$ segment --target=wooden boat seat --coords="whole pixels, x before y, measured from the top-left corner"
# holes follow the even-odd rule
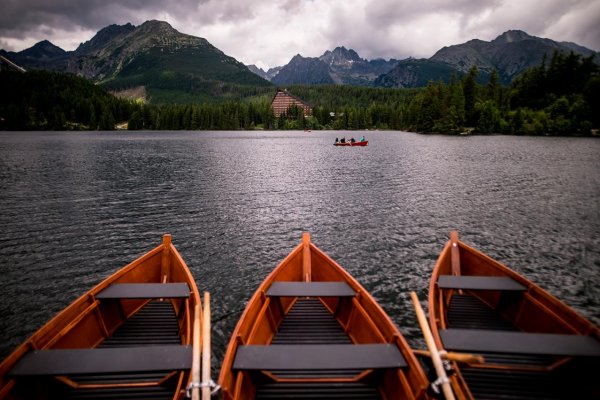
[[[396,346],[388,344],[327,344],[325,345],[247,345],[239,346],[233,365],[233,370],[335,370],[397,368],[402,368],[408,365],[399,350]]]
[[[181,370],[190,369],[192,365],[192,347],[180,345],[164,345],[160,346],[149,346],[122,348],[66,349],[40,350],[30,352],[23,357],[7,375],[14,377],[25,376],[83,375],[90,374],[125,373]]]
[[[146,299],[169,298],[187,298],[190,294],[190,289],[187,283],[133,283],[113,284],[101,292],[96,295],[96,299]]]
[[[492,290],[509,291],[525,291],[526,287],[509,277],[495,276],[462,276],[440,275],[438,279],[438,287],[442,289]]]
[[[274,282],[267,291],[266,295],[272,297],[352,297],[356,295],[356,293],[347,283],[339,281],[341,282]]]
[[[531,333],[521,332],[467,329],[448,329],[439,331],[444,347],[448,350],[474,352],[484,352],[503,353],[569,356],[600,357],[600,342],[594,338],[589,336],[562,334]]]

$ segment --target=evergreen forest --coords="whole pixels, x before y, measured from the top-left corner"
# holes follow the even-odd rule
[[[469,133],[490,134],[557,135],[589,135],[600,126],[600,68],[591,57],[585,58],[575,54],[555,53],[552,57],[516,78],[509,87],[501,85],[497,74],[493,70],[487,82],[481,84],[476,66],[462,77],[454,77],[448,83],[430,81],[426,87],[415,89],[370,88],[341,85],[300,85],[288,87],[289,92],[312,105],[313,114],[305,118],[300,108],[290,107],[286,113],[276,118],[270,105],[276,90],[274,86],[247,88],[241,91],[229,91],[228,95],[196,102],[189,98],[185,104],[167,104],[136,102],[115,97],[104,88],[79,77],[47,71],[31,71],[26,73],[4,70],[0,71],[0,130],[109,130],[125,127],[132,130],[203,130],[272,129],[389,129],[452,134]]]

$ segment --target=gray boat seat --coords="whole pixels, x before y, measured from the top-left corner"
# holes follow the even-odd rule
[[[356,292],[346,283],[341,281],[339,282],[283,282],[279,281],[273,283],[268,290],[266,295],[272,297],[352,297],[356,295]]]
[[[455,289],[478,290],[489,290],[512,291],[525,291],[526,287],[509,277],[495,276],[462,276],[440,275],[437,283],[439,288],[444,289]]]
[[[108,287],[104,290],[96,295],[96,299],[146,299],[169,298],[187,298],[190,294],[190,289],[187,283],[182,282],[180,283],[132,283],[114,284]]]
[[[181,345],[162,345],[160,346],[126,347],[116,348],[70,349],[62,349],[40,350],[30,352],[21,359],[7,375],[14,377],[27,376],[83,375],[90,374],[125,373],[181,370],[190,369],[192,365],[192,347]]]
[[[402,368],[408,365],[397,346],[390,344],[326,344],[324,345],[244,345],[238,347],[233,366],[233,370],[334,370],[363,369]]]
[[[600,342],[593,337],[580,335],[570,334],[530,333],[524,332],[502,331],[471,329],[446,329],[439,332],[445,349],[454,351],[502,353],[569,356],[600,357]]]

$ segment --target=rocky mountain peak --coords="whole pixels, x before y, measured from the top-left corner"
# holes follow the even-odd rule
[[[286,66],[269,69],[266,74],[257,69],[251,68],[255,73],[277,84],[308,84],[331,83],[370,86],[379,75],[388,72],[397,64],[397,60],[387,61],[380,59],[370,61],[363,59],[353,49],[348,49],[343,46],[339,46],[330,51],[326,51],[319,57],[304,57],[299,54],[295,55]]]
[[[355,62],[363,61],[355,51],[351,49],[347,49],[343,46],[337,47],[332,51],[326,51],[319,59],[329,65],[344,66],[348,66]]]
[[[75,52],[78,54],[93,53],[99,50],[111,42],[127,35],[136,29],[130,22],[124,25],[113,24],[106,27],[97,32],[97,33],[93,38],[86,42],[79,45]]]
[[[165,21],[153,20],[148,20],[138,27],[138,30],[140,34],[150,33],[154,35],[161,34],[165,34],[169,35],[178,34],[179,32],[172,27],[169,23]]]
[[[337,56],[342,57],[346,59],[353,60],[357,61],[362,60],[354,49],[347,49],[343,46],[340,47],[336,47],[333,51],[333,54]]]
[[[154,45],[166,44],[174,41],[175,40],[179,40],[187,36],[187,35],[181,33],[176,30],[169,24],[163,21],[152,20],[145,22],[132,32],[132,35],[136,40],[144,42],[150,42]]]
[[[124,56],[129,53],[129,56],[147,52],[151,49],[163,49],[160,51],[176,52],[183,48],[211,48],[212,51],[223,54],[221,51],[213,47],[206,39],[181,33],[175,29],[168,23],[163,21],[151,20],[144,23],[122,37],[112,41],[111,51],[116,50],[121,46],[120,56]]]
[[[289,63],[290,64],[297,64],[302,62],[305,60],[307,60],[308,59],[299,54],[295,54],[297,55],[293,56]]]
[[[523,40],[534,39],[534,37],[521,30],[509,30],[500,35],[491,42],[495,44],[511,43],[523,41]]]
[[[64,50],[47,40],[44,40],[37,43],[26,51],[26,56],[45,57],[49,58],[64,54],[66,50]]]
[[[255,74],[269,81],[271,81],[279,72],[282,68],[283,67],[278,67],[270,68],[266,71],[265,71],[261,68],[257,67],[257,66],[253,64],[251,65],[247,65],[248,69]]]

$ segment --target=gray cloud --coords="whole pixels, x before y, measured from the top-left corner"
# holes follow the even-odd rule
[[[176,19],[185,18],[190,13],[197,14],[198,6],[206,2],[194,0],[91,0],[21,0],[17,1],[9,1],[2,5],[2,12],[0,16],[0,35],[14,34],[24,38],[29,32],[34,32],[41,26],[46,26],[61,30],[78,29],[86,29],[97,30],[110,24],[132,22],[141,23],[146,19],[155,16],[169,14]]]
[[[2,4],[0,16],[0,47],[19,51],[45,38],[68,50],[74,49],[78,43],[88,40],[100,29],[113,23],[122,24],[129,22],[138,25],[149,19],[165,20],[182,32],[203,37],[228,54],[245,63],[255,63],[264,67],[284,64],[297,53],[307,56],[318,56],[327,50],[342,45],[355,50],[364,58],[383,58],[428,57],[441,47],[461,43],[474,38],[490,40],[508,29],[522,29],[533,35],[561,41],[571,41],[596,50],[600,50],[600,25],[597,17],[600,13],[600,2],[595,0],[301,0],[19,0],[0,0]]]

